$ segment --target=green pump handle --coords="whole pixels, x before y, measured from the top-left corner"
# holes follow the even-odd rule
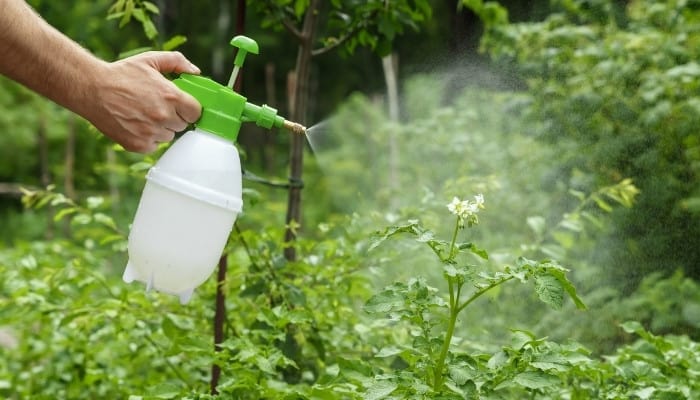
[[[277,110],[266,105],[260,106],[247,102],[245,97],[228,87],[218,83],[209,78],[197,75],[183,74],[173,81],[177,87],[195,97],[202,107],[202,113],[198,121],[194,123],[196,127],[232,141],[236,141],[242,122],[255,122],[258,126],[268,129],[275,127],[284,127],[293,131],[303,133],[306,129],[298,124],[286,120],[282,117],[277,115]],[[234,76],[238,70],[242,66],[247,53],[258,54],[258,45],[253,39],[243,36],[235,36],[230,44],[239,49],[234,61]],[[232,80],[236,78],[232,76]]]

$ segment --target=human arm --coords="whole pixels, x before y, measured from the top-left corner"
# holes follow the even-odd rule
[[[181,91],[161,74],[167,72],[199,74],[199,69],[178,52],[148,52],[111,63],[99,59],[48,24],[29,7],[24,0],[0,0],[0,74],[5,75],[87,119],[100,131],[130,151],[145,152],[153,151],[159,142],[172,140],[175,133],[198,119],[201,111],[200,105],[193,97]]]

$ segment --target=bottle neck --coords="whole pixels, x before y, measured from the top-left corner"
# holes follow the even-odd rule
[[[213,141],[219,142],[226,145],[233,145],[233,142],[230,140],[220,136],[217,134],[201,128],[199,127],[194,127],[196,128],[192,131],[198,134],[202,135]]]

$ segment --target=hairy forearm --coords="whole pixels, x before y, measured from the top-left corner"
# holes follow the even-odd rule
[[[106,63],[98,59],[48,24],[29,7],[24,0],[0,0],[0,73],[20,83],[78,114],[84,115],[86,102],[90,101],[89,97],[92,87],[97,83],[99,71],[105,67]]]
[[[197,120],[201,113],[200,104],[190,95],[181,91],[170,81],[165,78],[161,73],[184,73],[199,74],[199,69],[178,52],[147,52],[110,63],[98,59],[47,23],[22,0],[0,0],[0,73],[23,84],[27,87],[82,116],[93,124],[96,128],[128,150],[143,152],[153,151],[158,143],[172,140],[175,132],[183,130],[188,124]]]

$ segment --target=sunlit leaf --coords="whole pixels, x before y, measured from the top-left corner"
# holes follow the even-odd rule
[[[142,5],[143,5],[145,9],[151,13],[156,14],[160,14],[158,6],[151,2],[147,1],[142,1]]]
[[[187,38],[185,36],[179,35],[175,35],[162,44],[162,48],[163,46],[163,50],[170,51],[175,49],[187,42]]]
[[[395,383],[387,381],[377,381],[372,385],[368,388],[363,397],[366,400],[379,400],[385,398],[392,393],[398,388],[398,385]]]
[[[514,382],[520,385],[530,389],[540,389],[551,386],[561,384],[561,382],[556,376],[540,371],[528,371],[517,374],[514,378]]]

